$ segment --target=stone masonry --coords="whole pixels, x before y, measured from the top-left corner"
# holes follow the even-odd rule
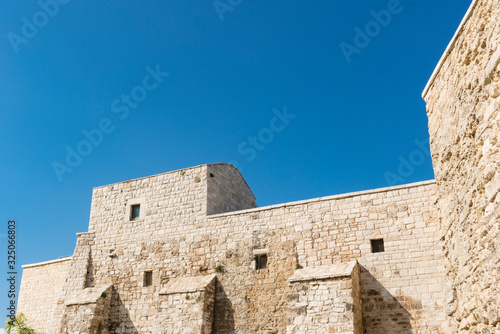
[[[54,315],[58,306],[59,296],[61,289],[68,275],[71,258],[57,260],[31,265],[23,266],[22,287],[22,292],[19,297],[18,301],[18,305],[23,305],[17,310],[29,316],[30,320],[36,323],[37,327],[41,329],[57,328],[60,324],[60,319],[56,319]]]
[[[35,267],[26,267],[22,282],[19,310],[47,333],[66,333],[64,325],[78,313],[74,305],[85,304],[86,290],[98,291],[113,286],[105,299],[110,301],[105,330],[109,333],[304,333],[308,332],[333,333],[447,333],[445,318],[445,287],[444,256],[438,242],[438,218],[435,206],[436,188],[434,181],[321,198],[260,208],[255,208],[255,198],[237,169],[227,164],[210,164],[95,188],[92,199],[89,232],[79,233],[74,254],[66,266],[66,281],[53,288],[54,296],[47,308],[41,300],[34,309],[30,297],[38,292],[30,288],[39,277],[30,273]],[[383,251],[373,252],[372,241],[383,239]],[[96,316],[90,315],[81,324],[88,327]],[[133,207],[140,204],[140,213],[132,220]],[[55,326],[41,321],[48,318],[61,325]],[[50,272],[48,263],[46,280],[59,273]],[[302,311],[297,305],[310,301]],[[83,327],[79,333],[89,333]],[[309,275],[307,281],[299,278]],[[324,277],[324,270],[331,273]]]
[[[362,334],[363,332],[360,274],[358,263],[354,261],[332,266],[311,267],[296,271],[296,273],[288,279],[292,286],[292,293],[290,297],[287,333],[345,333]]]
[[[216,275],[209,275],[194,277],[180,277],[169,281],[160,293],[160,295],[168,296],[160,306],[162,312],[168,313],[169,318],[167,321],[169,324],[167,333],[197,333],[208,334],[212,333],[212,324],[215,296],[215,283]]]
[[[229,334],[234,333],[292,334],[319,333],[369,334],[406,333],[500,333],[500,258],[499,254],[500,186],[500,0],[475,0],[433,74],[423,94],[427,106],[431,148],[436,180],[257,208],[252,192],[236,168],[228,164],[209,164],[95,188],[93,192],[88,233],[78,233],[75,251],[71,258],[24,266],[18,312],[24,313],[34,326],[47,334],[72,333],[86,334],[169,333]]]
[[[447,312],[453,333],[500,333],[500,236],[499,232],[500,206],[500,68],[500,0],[476,0],[472,4],[456,35],[445,53],[423,95],[427,105],[432,156],[438,192],[438,205],[440,212],[440,233],[446,257],[446,269],[449,287],[447,298]]]

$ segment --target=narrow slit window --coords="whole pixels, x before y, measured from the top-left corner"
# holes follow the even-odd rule
[[[267,263],[268,259],[267,258],[267,254],[261,254],[255,256],[255,266],[256,270],[264,269],[267,267]]]
[[[131,206],[131,213],[130,220],[134,220],[139,218],[140,216],[140,204],[136,204]]]
[[[144,272],[144,287],[147,287],[152,285],[153,283],[153,275],[152,271],[148,271]]]
[[[382,239],[372,239],[371,242],[372,253],[377,253],[384,252],[385,250],[384,244],[384,240]]]

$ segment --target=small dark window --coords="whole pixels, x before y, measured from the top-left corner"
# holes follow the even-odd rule
[[[140,204],[136,204],[131,206],[131,213],[130,220],[132,220],[136,219],[140,217]]]
[[[385,251],[384,247],[384,243],[383,239],[373,239],[375,240],[371,240],[371,243],[372,253],[376,253],[383,252]]]
[[[265,269],[267,266],[267,254],[263,254],[259,255],[256,255],[255,259],[256,265],[256,270]]]
[[[153,283],[153,275],[152,271],[148,271],[144,272],[144,287],[147,287],[152,285]]]

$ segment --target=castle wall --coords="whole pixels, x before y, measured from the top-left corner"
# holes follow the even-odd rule
[[[224,210],[252,205],[253,197],[242,177],[231,167],[202,166],[97,188],[93,192],[89,233],[78,234],[78,241],[59,304],[64,303],[94,287],[114,286],[109,301],[109,333],[158,333],[164,330],[170,314],[177,310],[184,310],[185,319],[199,319],[193,323],[212,322],[212,333],[266,333],[283,334],[287,332],[289,303],[294,293],[289,278],[301,268],[337,265],[357,260],[359,264],[359,289],[353,286],[351,294],[359,295],[358,311],[362,309],[362,324],[359,313],[354,314],[358,326],[363,325],[367,333],[447,333],[445,314],[444,256],[439,245],[437,211],[433,204],[436,200],[436,186],[433,181],[309,200],[266,207],[208,215],[210,204]],[[184,293],[165,294],[165,288],[177,279],[181,281],[195,277],[209,277],[217,274],[213,294],[196,291],[186,300]],[[384,239],[385,252],[372,253],[371,239]],[[215,185],[224,202],[209,196],[209,188]],[[140,215],[132,220],[130,206],[141,204]],[[63,317],[62,307],[55,311],[56,317]],[[237,197],[234,187],[242,189],[242,195]],[[214,300],[201,303],[210,294]],[[168,328],[177,328],[174,321]],[[267,263],[259,261],[267,256]]]
[[[57,333],[66,334],[84,333],[89,334],[108,334],[109,320],[109,313],[111,302],[112,286],[97,288],[90,288],[86,289],[81,293],[74,296],[70,299],[65,301],[64,306],[64,312],[61,320],[60,329]],[[59,329],[54,327],[54,330]]]
[[[141,179],[130,185],[120,184],[97,188],[94,192],[91,221],[96,236],[91,251],[94,285],[114,284],[117,295],[113,299],[110,319],[112,333],[154,332],[162,329],[162,324],[151,320],[168,297],[160,294],[161,287],[173,278],[213,274],[218,276],[215,296],[214,329],[215,333],[282,333],[286,332],[288,299],[291,289],[288,279],[297,269],[298,265],[305,267],[334,264],[358,259],[361,266],[361,293],[364,305],[364,320],[368,333],[403,333],[411,328],[422,333],[440,332],[444,327],[444,274],[441,269],[443,256],[437,242],[437,216],[432,204],[435,200],[435,185],[431,182],[410,186],[333,197],[207,216],[197,201],[207,190],[197,186],[196,177],[210,177],[202,168],[186,170],[184,176],[174,172],[175,188],[183,191],[174,194],[155,177]],[[130,198],[147,198],[148,209],[143,220],[130,222],[125,219],[126,204]],[[267,269],[255,269],[255,250],[267,252]],[[372,254],[369,239],[384,238],[386,252]],[[153,271],[153,286],[143,287],[145,271]],[[215,178],[228,178],[221,169],[213,173]],[[228,187],[233,185],[220,181]]]
[[[23,272],[18,302],[17,313],[23,313],[32,324],[38,329],[48,334],[54,333],[55,329],[59,327],[59,322],[52,316],[57,306],[60,294],[64,283],[68,274],[71,258],[58,260],[25,266],[23,266]]]
[[[367,333],[446,333],[444,310],[445,296],[443,257],[437,238],[437,214],[432,204],[435,200],[435,186],[432,182],[416,185],[281,205],[236,213],[209,216],[207,222],[212,230],[217,231],[210,239],[210,244],[193,244],[191,253],[200,252],[212,254],[207,267],[212,268],[219,265],[225,268],[225,273],[219,276],[221,293],[216,296],[215,323],[219,333],[229,333],[236,328],[244,332],[261,333],[269,332],[283,333],[286,326],[287,306],[291,288],[287,279],[295,272],[296,268],[329,265],[356,260],[360,263],[361,275],[361,291],[363,306],[363,319]],[[253,253],[254,249],[268,249],[268,268],[264,270],[252,270]],[[370,239],[385,238],[385,253],[371,253]]]
[[[454,333],[495,333],[500,331],[500,257],[498,253],[500,237],[499,231],[500,211],[500,78],[500,2],[496,0],[476,0],[444,56],[424,93],[429,121],[430,143],[435,174],[438,187],[438,205],[440,209],[441,230],[447,262],[446,267],[449,285],[447,313]]]
[[[207,214],[207,166],[199,166],[181,170],[95,188],[93,189],[89,228],[89,232],[95,232],[98,238],[109,243],[105,245],[103,243],[101,249],[110,249],[110,243],[133,240],[136,234],[146,238],[146,233],[166,233],[177,227],[180,222],[184,223],[198,221]],[[134,204],[141,204],[141,218],[130,221],[130,206]]]
[[[150,321],[152,314],[157,316],[157,310],[169,297],[159,294],[162,285],[172,278],[183,276],[194,276],[208,273],[203,261],[189,253],[190,249],[185,236],[186,231],[202,228],[208,211],[219,212],[255,207],[255,198],[236,168],[227,164],[215,164],[191,168],[101,187],[94,189],[89,230],[96,234],[90,254],[92,263],[90,275],[93,279],[96,286],[114,283],[119,295],[113,301],[111,315],[113,330],[117,333],[127,333],[135,331],[161,330],[161,315],[156,323]],[[129,214],[131,204],[141,204],[141,217],[131,220]],[[154,284],[147,287],[143,286],[145,271],[152,271]],[[211,254],[201,254],[203,258]]]

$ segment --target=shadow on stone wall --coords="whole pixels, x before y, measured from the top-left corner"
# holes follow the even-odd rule
[[[119,332],[126,333],[138,333],[130,317],[130,314],[119,294],[115,287],[113,291],[111,311],[109,331],[111,333],[115,333]],[[117,330],[121,328],[121,331]]]
[[[380,284],[380,283],[367,269],[360,265],[361,277],[361,291],[363,307],[363,312],[364,332],[371,334],[397,334],[414,333],[412,326],[413,317],[404,306],[410,306],[417,309],[422,307],[418,302],[407,300],[408,297],[398,296],[394,296]]]
[[[213,325],[212,332],[220,334],[230,334],[235,333],[235,329],[234,312],[233,306],[224,289],[220,281],[217,278],[216,280],[215,303],[214,308]]]

